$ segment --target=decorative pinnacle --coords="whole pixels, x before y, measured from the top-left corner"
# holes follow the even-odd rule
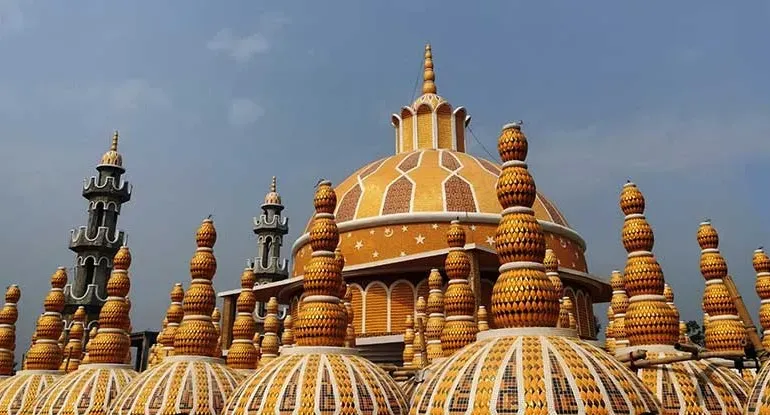
[[[112,151],[117,151],[118,149],[119,134],[118,130],[115,130],[112,139],[112,141],[110,149]]]
[[[672,345],[677,342],[679,314],[666,303],[664,274],[661,267],[652,252],[654,244],[654,233],[644,214],[646,204],[644,196],[634,183],[628,182],[621,189],[619,204],[625,217],[621,235],[623,245],[628,253],[624,274],[624,286],[630,298],[623,321],[618,324],[624,326],[625,335],[631,345]],[[615,302],[612,307],[618,312],[623,309],[616,309]],[[616,325],[616,332],[621,330]]]
[[[352,301],[352,295],[353,297],[352,289],[349,285],[345,284],[344,304],[344,308],[347,318],[347,323],[345,340],[344,344],[346,347],[356,348],[356,336],[354,324],[355,313],[353,308]]]
[[[18,317],[18,310],[17,305],[21,295],[21,291],[17,285],[13,284],[7,288],[5,296],[5,303],[2,309],[0,309],[0,376],[8,376],[12,374],[14,365],[14,355],[16,335],[15,334],[15,327]]]
[[[82,358],[83,350],[83,339],[85,334],[84,325],[86,314],[84,306],[80,306],[73,315],[71,327],[69,331],[69,337],[68,342],[64,349],[63,359],[59,370],[69,373],[78,369]]]
[[[770,259],[764,251],[762,247],[754,251],[752,262],[756,275],[755,290],[761,301],[759,312],[760,323],[765,333],[770,332]],[[770,335],[764,335],[762,341],[765,348],[770,347]]]
[[[287,348],[292,347],[294,343],[293,326],[293,318],[289,312],[283,320],[283,325],[284,329],[281,338],[281,343],[283,348]]]
[[[90,359],[90,355],[93,345],[93,341],[97,335],[97,327],[93,327],[89,332],[88,341],[86,342],[84,355],[81,361],[81,365],[89,364],[91,363]]]
[[[449,279],[444,298],[444,304],[446,317],[441,334],[441,345],[444,357],[448,357],[461,348],[475,341],[479,326],[474,321],[475,297],[468,279],[471,269],[471,262],[464,248],[466,237],[465,229],[456,220],[451,222],[447,235],[447,243],[450,249],[445,260],[445,271]]]
[[[407,368],[413,367],[414,353],[414,342],[415,338],[414,327],[414,323],[412,314],[408,314],[405,319],[404,347],[403,353],[402,354],[403,366]]]
[[[44,304],[45,313],[38,320],[35,334],[36,340],[27,354],[26,369],[31,370],[58,370],[62,359],[63,350],[59,348],[57,341],[63,330],[62,313],[65,303],[63,289],[67,281],[67,276],[65,267],[59,267],[51,277],[51,289],[45,299]]]
[[[315,214],[309,235],[310,243],[313,252],[310,261],[306,266],[303,287],[305,296],[302,300],[295,332],[296,346],[324,346],[343,347],[347,325],[345,308],[340,306],[340,291],[343,283],[339,259],[335,257],[334,249],[339,245],[339,231],[335,221],[334,212],[337,202],[337,196],[329,181],[323,180],[317,186],[314,198]]]
[[[277,182],[276,176],[272,176],[272,179],[270,187],[270,192],[276,192],[277,190],[277,185],[276,180]]]
[[[441,336],[445,322],[444,309],[444,296],[441,288],[443,284],[442,277],[438,269],[432,269],[428,278],[429,292],[427,303],[428,318],[425,330],[427,344],[428,360],[432,361],[443,356],[441,341]]]
[[[536,184],[528,170],[525,161],[528,150],[527,138],[522,132],[520,126],[513,124],[506,124],[503,128],[498,139],[498,151],[503,162],[503,167],[496,186],[498,200],[503,208],[502,217],[496,232],[495,245],[501,265],[500,274],[493,288],[491,305],[494,325],[499,328],[528,327],[556,327],[559,315],[559,297],[545,272],[544,262],[546,247],[545,238],[541,227],[535,217],[532,207],[536,197]]]
[[[488,319],[488,314],[485,306],[479,306],[478,311],[477,309],[478,331],[480,332],[489,330]]]
[[[119,364],[124,363],[126,355],[130,348],[130,339],[129,335],[130,323],[129,314],[131,305],[126,301],[130,290],[130,280],[128,272],[131,262],[131,254],[127,246],[122,246],[116,254],[113,260],[113,269],[107,284],[108,298],[100,312],[99,319],[99,327],[96,338],[92,340],[92,347],[90,353],[90,362],[104,364]]]
[[[253,316],[257,300],[252,288],[253,288],[256,280],[253,270],[247,267],[243,271],[241,277],[241,291],[237,299],[236,306],[238,312],[232,328],[233,342],[227,354],[227,365],[235,369],[256,369],[258,360],[258,352],[254,345],[253,340],[254,336],[257,331],[257,326]]]
[[[264,331],[264,336],[261,345],[261,362],[265,363],[276,358],[278,356],[279,348],[279,340],[277,334],[280,324],[277,313],[278,313],[278,302],[275,297],[271,297],[267,304],[267,314],[263,323]]]
[[[111,144],[109,150],[103,154],[100,164],[106,165],[110,165],[122,167],[122,157],[118,151],[119,132],[115,130],[113,135]]]
[[[698,243],[701,248],[700,271],[706,281],[706,286],[703,296],[703,309],[710,317],[709,325],[704,331],[704,340],[706,348],[715,351],[729,351],[742,352],[744,348],[743,344],[746,339],[745,325],[739,319],[737,307],[723,281],[728,272],[727,263],[718,248],[719,244],[719,238],[717,230],[713,227],[710,221],[704,221],[699,226],[696,236]]]
[[[435,75],[432,56],[431,46],[428,42],[425,47],[424,60],[424,66],[423,83],[422,90],[423,94],[437,94],[437,89],[435,83]]]

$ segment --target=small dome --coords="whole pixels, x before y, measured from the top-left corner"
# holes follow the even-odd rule
[[[23,370],[18,372],[13,376],[1,381],[0,382],[0,413],[6,415],[14,415],[22,413],[28,413],[38,396],[43,392],[51,387],[60,376],[61,372],[50,370]]]
[[[231,415],[254,412],[253,408],[260,408],[256,413],[278,413],[278,407],[283,412],[290,413],[305,408],[317,408],[315,413],[332,413],[337,408],[345,408],[349,414],[408,414],[408,407],[405,398],[400,388],[388,374],[368,360],[357,355],[354,349],[342,348],[314,348],[320,352],[314,353],[311,347],[295,347],[284,350],[281,356],[266,365],[261,367],[248,379],[240,385],[224,408],[222,415]],[[328,353],[326,349],[334,349],[335,353]],[[320,409],[329,408],[328,412]]]
[[[277,188],[276,177],[273,175],[270,190],[266,195],[264,201],[264,205],[281,205],[282,203],[280,194],[277,192]]]
[[[102,165],[108,165],[122,167],[123,162],[122,156],[118,151],[118,146],[119,134],[117,130],[113,134],[112,143],[110,148],[102,157],[100,163]]]
[[[32,413],[36,415],[72,415],[107,414],[115,393],[122,390],[139,374],[128,366],[115,364],[83,364],[79,369],[60,378],[35,402]],[[105,390],[114,392],[106,395]]]

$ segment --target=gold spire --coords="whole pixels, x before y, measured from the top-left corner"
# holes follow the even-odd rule
[[[488,319],[488,314],[485,306],[479,306],[477,313],[477,318],[478,322],[477,324],[479,333],[481,332],[489,330]]]
[[[21,291],[17,285],[13,284],[8,287],[5,294],[5,303],[2,309],[0,309],[0,377],[9,376],[13,373],[15,344],[16,342],[16,324],[18,317],[18,310],[17,306],[21,296]]]
[[[57,344],[61,351],[64,352],[64,350],[67,338],[66,337],[66,332],[64,329],[57,340]]]
[[[700,224],[697,233],[697,240],[701,250],[700,267],[701,273],[707,282],[703,297],[703,308],[710,318],[709,324],[704,331],[704,340],[706,348],[712,351],[726,351],[743,352],[746,339],[745,325],[739,319],[737,308],[723,280],[728,271],[727,265],[718,248],[719,242],[718,233],[708,220]]]
[[[567,310],[568,320],[568,328],[572,330],[577,330],[576,310],[572,301],[570,297],[566,296],[563,299],[563,307]]]
[[[672,288],[667,282],[664,286],[664,296],[667,304],[674,312],[676,316],[677,320],[679,320],[680,314],[677,306],[674,301],[674,293]]]
[[[629,297],[629,304],[625,313],[624,326],[626,338],[632,346],[645,345],[674,345],[678,339],[678,314],[668,306],[664,295],[665,283],[662,269],[652,252],[654,241],[654,232],[644,216],[645,206],[645,198],[635,184],[628,182],[622,188],[619,204],[625,217],[621,235],[624,247],[628,253],[624,275],[624,285]]]
[[[679,338],[678,343],[683,344],[689,344],[690,342],[689,338],[687,334],[687,327],[686,322],[680,320],[679,325]]]
[[[59,369],[67,373],[77,370],[82,359],[83,347],[83,340],[85,333],[84,323],[86,318],[85,308],[80,306],[73,315],[72,322],[69,332],[69,337],[68,342],[64,349],[63,359]]]
[[[613,320],[613,331],[616,348],[628,347],[629,343],[626,335],[625,326],[625,317],[629,302],[625,287],[623,275],[618,270],[613,270],[610,280],[610,283],[613,290],[610,307],[614,313]]]
[[[44,302],[45,313],[40,317],[36,330],[36,340],[27,354],[26,366],[27,370],[58,370],[62,359],[62,351],[57,344],[57,340],[63,329],[62,314],[65,303],[63,289],[67,281],[67,276],[65,267],[59,267],[53,274],[51,278],[51,288]]]
[[[89,330],[88,341],[87,341],[84,349],[84,353],[80,363],[82,365],[91,364],[90,357],[90,353],[93,347],[93,341],[97,334],[97,327],[95,326]]]
[[[437,89],[435,83],[435,74],[433,64],[431,45],[429,43],[425,45],[424,62],[424,70],[423,79],[422,94],[437,94]]]
[[[415,336],[413,348],[414,350],[414,356],[413,367],[420,368],[424,366],[424,362],[427,361],[427,355],[423,356],[423,350],[426,346],[424,333],[422,329],[424,328],[424,323],[426,316],[425,312],[426,308],[426,302],[423,296],[419,296],[417,301],[415,311]]]
[[[546,246],[543,232],[535,217],[532,207],[536,197],[536,185],[525,164],[528,147],[527,138],[522,132],[520,123],[505,124],[498,140],[498,150],[503,161],[502,170],[497,183],[497,197],[503,209],[502,215],[495,237],[495,246],[501,263],[500,274],[492,290],[492,312],[494,325],[499,328],[528,327],[555,327],[559,316],[559,298],[551,282],[546,275],[543,263]]]
[[[413,367],[414,363],[414,344],[415,338],[414,327],[414,323],[412,314],[408,314],[405,319],[404,347],[402,358],[404,367]]]
[[[754,251],[752,262],[753,267],[756,273],[756,278],[755,289],[757,294],[761,301],[759,312],[760,325],[763,327],[763,335],[762,342],[765,349],[770,349],[770,259],[761,247]]]
[[[204,219],[196,234],[197,249],[190,262],[191,284],[185,293],[183,302],[184,316],[177,330],[174,340],[174,355],[208,356],[213,358],[216,354],[217,334],[210,317],[216,302],[216,294],[211,284],[217,268],[216,258],[213,253],[213,247],[218,237],[211,217]]]
[[[122,167],[122,155],[118,151],[119,132],[115,130],[113,135],[111,144],[110,148],[102,157],[100,164],[105,165],[111,165],[115,166]]]
[[[544,264],[546,275],[550,280],[559,299],[559,317],[557,321],[557,327],[567,328],[569,324],[568,315],[569,311],[564,307],[563,296],[563,285],[558,273],[558,259],[552,249],[546,249],[544,260]]]
[[[441,341],[441,335],[445,321],[444,312],[444,298],[442,290],[443,282],[442,277],[438,269],[432,269],[428,278],[429,292],[427,304],[427,308],[428,316],[425,333],[427,343],[428,361],[431,362],[435,359],[443,357]]]
[[[253,290],[256,280],[256,276],[251,268],[246,267],[243,271],[241,277],[241,291],[237,299],[236,305],[237,315],[233,324],[232,333],[233,339],[232,344],[228,350],[227,359],[227,365],[232,368],[237,369],[256,369],[258,357],[257,351],[254,345],[253,340],[254,335],[257,331],[256,321],[254,319],[254,312],[257,300]]]
[[[264,204],[269,205],[281,205],[281,199],[280,195],[277,191],[277,181],[276,176],[272,176],[272,179],[269,192],[265,195]]]
[[[293,326],[293,319],[290,313],[287,314],[283,321],[283,332],[281,338],[282,349],[288,348],[292,347],[294,343]]]
[[[170,293],[170,304],[167,309],[166,318],[167,322],[166,327],[162,334],[163,339],[162,343],[163,347],[160,351],[159,362],[163,360],[163,358],[174,354],[174,341],[181,322],[184,316],[183,301],[185,293],[181,283],[175,283]]]
[[[605,348],[610,354],[614,354],[616,347],[614,332],[614,312],[611,305],[608,307],[607,314],[608,322],[605,328]]]
[[[447,243],[449,247],[449,251],[445,260],[445,271],[449,279],[444,298],[444,304],[446,316],[441,336],[441,346],[444,357],[449,357],[456,351],[475,341],[478,327],[474,320],[475,298],[468,279],[471,268],[471,262],[464,248],[466,241],[465,229],[456,220],[451,222],[447,235]]]
[[[279,339],[277,335],[277,332],[279,328],[278,309],[278,302],[275,297],[271,297],[267,304],[267,314],[263,323],[264,331],[264,336],[261,343],[261,361],[266,363],[274,359],[278,356],[279,348]]]
[[[130,306],[125,300],[130,290],[130,280],[128,272],[131,262],[131,255],[128,247],[122,246],[116,254],[113,260],[113,268],[107,284],[107,291],[108,297],[99,314],[99,328],[95,339],[93,339],[90,354],[90,362],[104,364],[123,364],[126,354],[130,348],[130,339],[127,334],[130,324],[129,316]]]
[[[355,331],[354,322],[355,313],[352,305],[352,290],[350,286],[346,284],[346,288],[344,298],[344,306],[347,318],[347,323],[345,341],[344,343],[345,347],[356,348],[356,335]]]
[[[339,233],[333,212],[337,203],[337,196],[329,181],[323,180],[318,185],[314,198],[315,214],[310,232],[310,244],[313,251],[311,260],[306,266],[303,285],[305,296],[301,305],[295,334],[297,346],[330,346],[339,347],[343,346],[347,325],[347,317],[343,307],[339,306],[340,302],[339,293],[342,282],[342,278],[334,252],[339,242]]]
[[[217,332],[217,339],[216,356],[221,358],[222,354],[222,342],[221,313],[218,307],[215,307],[213,311],[211,316],[212,320],[212,324],[213,324]]]

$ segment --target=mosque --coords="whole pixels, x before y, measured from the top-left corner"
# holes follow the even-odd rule
[[[25,294],[24,301],[41,301],[43,311],[20,367],[13,364],[21,343],[16,337],[17,306],[23,295],[18,285],[8,286],[0,313],[0,415],[98,415],[395,414],[770,414],[770,364],[766,363],[770,334],[770,259],[761,248],[753,253],[762,337],[757,330],[730,277],[715,226],[709,222],[693,223],[694,242],[701,251],[705,348],[692,343],[680,318],[673,293],[655,256],[653,228],[644,215],[648,207],[641,189],[631,182],[619,187],[619,212],[625,219],[619,233],[626,252],[625,268],[607,278],[590,274],[585,262],[586,243],[553,204],[539,192],[526,162],[530,148],[521,121],[503,125],[496,145],[502,165],[466,154],[465,134],[470,118],[463,107],[454,108],[437,93],[432,50],[426,45],[422,95],[392,116],[396,154],[367,164],[336,186],[322,179],[315,188],[313,217],[291,249],[291,263],[280,252],[289,229],[275,177],[253,225],[258,251],[241,275],[239,290],[215,292],[217,230],[211,217],[203,219],[195,234],[189,283],[170,286],[170,303],[155,335],[131,333],[131,253],[116,223],[122,207],[132,197],[115,133],[111,146],[82,190],[88,202],[88,223],[72,232],[70,247],[76,258],[74,269],[55,268],[45,298]],[[592,304],[610,302],[604,342],[598,342]]]

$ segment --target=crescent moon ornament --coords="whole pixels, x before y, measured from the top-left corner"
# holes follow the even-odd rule
[[[384,230],[384,234],[386,238],[388,238],[392,237],[394,233],[392,229],[391,228],[387,228]]]

